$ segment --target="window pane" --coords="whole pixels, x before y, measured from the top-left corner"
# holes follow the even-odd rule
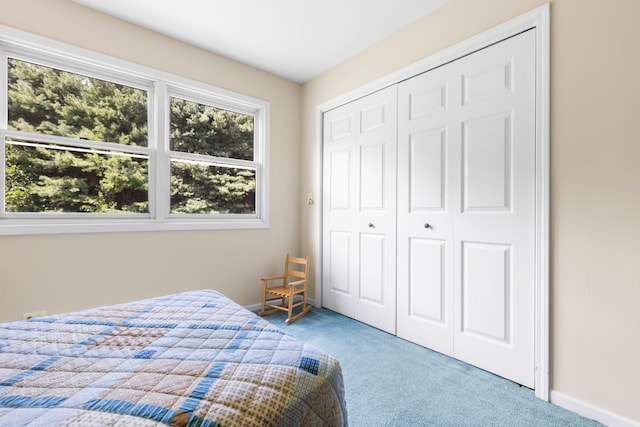
[[[255,214],[255,197],[256,175],[255,170],[230,167],[206,165],[174,160],[171,164],[171,213],[224,214]]]
[[[147,118],[148,96],[146,91],[19,60],[9,58],[8,63],[8,128],[12,130],[68,137],[138,146],[148,146]]]
[[[91,150],[81,150],[53,145],[12,141],[7,141],[6,147],[5,198],[5,212],[124,213],[148,213],[148,160],[142,156]]]
[[[175,151],[237,159],[254,160],[254,120],[252,116],[172,97],[170,101],[170,150]]]

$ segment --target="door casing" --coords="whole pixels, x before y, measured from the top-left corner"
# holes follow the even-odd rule
[[[322,146],[323,116],[324,112],[391,85],[432,69],[529,29],[536,29],[536,118],[535,129],[536,133],[535,232],[535,367],[535,396],[546,401],[549,401],[549,240],[550,154],[549,128],[550,78],[550,5],[546,4],[526,13],[397,71],[339,96],[316,107],[316,156],[318,176],[316,176],[316,194],[322,194]],[[315,214],[319,220],[315,231],[316,255],[314,265],[316,288],[315,306],[322,307],[322,199],[315,206]]]

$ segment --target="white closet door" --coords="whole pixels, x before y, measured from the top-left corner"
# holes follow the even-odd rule
[[[397,235],[398,239],[397,304],[397,332],[398,336],[448,355],[453,355],[453,207],[455,200],[454,182],[455,162],[452,145],[459,137],[455,105],[461,94],[450,65],[449,64],[401,83],[398,90],[398,178]]]
[[[461,119],[459,195],[454,221],[455,262],[454,275],[455,290],[454,351],[455,357],[530,387],[534,387],[535,217],[535,32],[528,31],[459,60],[459,83],[462,88],[460,115]]]
[[[325,113],[324,117],[323,156],[323,306],[391,333],[395,333],[396,296],[395,292],[396,226],[396,214],[395,210],[396,192],[397,87],[393,86]]]
[[[533,388],[534,359],[535,105],[535,38],[532,30],[484,49],[400,84],[399,90],[398,263],[398,335]]]

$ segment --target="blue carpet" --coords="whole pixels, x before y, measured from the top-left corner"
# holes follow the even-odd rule
[[[418,426],[600,426],[600,424],[537,398],[532,390],[482,370],[409,342],[328,310],[314,308],[307,315],[290,325],[285,324],[285,312],[264,317],[285,331],[326,351],[339,360],[343,370],[349,423],[350,427]]]

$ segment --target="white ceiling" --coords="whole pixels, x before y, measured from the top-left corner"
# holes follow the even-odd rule
[[[419,19],[444,4],[448,0],[72,0],[78,3],[95,9],[180,40],[300,83],[305,82],[340,63],[378,41]]]

